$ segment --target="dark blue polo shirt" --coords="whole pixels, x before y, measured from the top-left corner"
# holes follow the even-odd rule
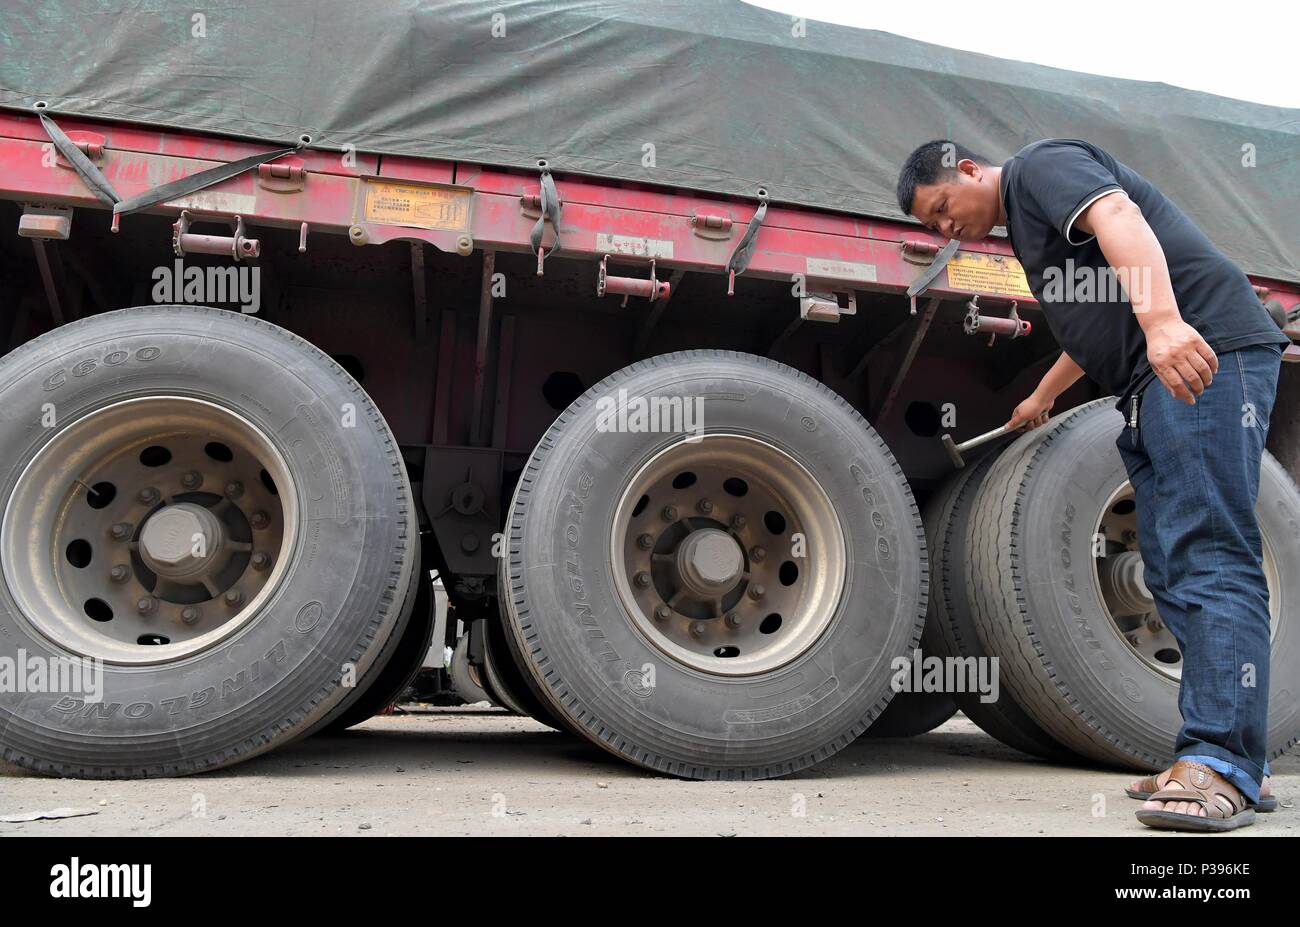
[[[1047,139],[1027,145],[1003,165],[1001,188],[1011,244],[1057,342],[1091,379],[1120,399],[1116,407],[1124,411],[1127,400],[1155,377],[1147,358],[1145,336],[1130,303],[1094,237],[1072,227],[1079,214],[1098,198],[1120,189],[1139,207],[1165,253],[1174,295],[1183,320],[1194,327],[1217,354],[1256,344],[1289,345],[1289,338],[1276,326],[1254,291],[1248,278],[1155,186],[1093,144],[1074,139]]]

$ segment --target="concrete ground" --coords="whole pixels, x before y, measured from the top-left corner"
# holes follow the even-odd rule
[[[928,735],[904,740],[862,740],[811,770],[783,779],[749,783],[690,782],[650,775],[593,746],[528,719],[474,707],[423,710],[373,719],[340,737],[315,737],[219,772],[174,780],[90,781],[48,779],[0,765],[0,816],[69,807],[96,812],[91,816],[0,825],[0,837],[24,835],[706,835],[1118,835],[1186,839],[1190,836],[1149,830],[1137,822],[1123,788],[1133,777],[1121,772],[1055,766],[1026,757],[990,738],[960,714]],[[1230,836],[1298,836],[1300,821],[1293,798],[1300,795],[1300,757],[1287,755],[1274,762],[1272,786],[1283,807]]]

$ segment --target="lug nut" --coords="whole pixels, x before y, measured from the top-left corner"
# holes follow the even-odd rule
[[[182,486],[189,489],[193,489],[199,487],[203,481],[202,475],[196,471],[189,471],[182,476],[181,480]]]
[[[670,617],[671,611],[667,605],[661,604],[655,608],[655,618],[662,621],[666,620]]]
[[[125,523],[118,523],[113,525],[110,532],[112,537],[117,540],[124,540],[130,537],[132,532],[132,525]]]
[[[760,562],[766,557],[766,550],[761,546],[754,546],[750,551],[750,558],[756,562]]]
[[[710,499],[701,499],[697,504],[697,509],[703,514],[709,514],[713,512],[714,506]]]
[[[113,582],[118,583],[125,583],[130,576],[130,568],[125,565],[115,565],[110,572],[110,577]]]
[[[670,523],[677,521],[678,515],[677,509],[671,505],[663,507],[661,514],[663,520]]]
[[[690,626],[690,632],[693,637],[700,638],[704,635],[705,629],[704,623],[700,621],[695,621]]]
[[[271,559],[268,554],[261,552],[256,552],[251,558],[251,565],[256,570],[263,571],[269,568],[271,564]]]
[[[152,597],[145,597],[138,600],[137,605],[137,611],[142,615],[146,615],[152,613],[156,607],[156,600]]]
[[[641,549],[648,550],[652,548],[654,544],[654,539],[652,535],[646,533],[639,536],[637,544]]]
[[[146,505],[152,505],[156,503],[160,497],[160,493],[156,488],[148,487],[140,491],[138,495],[139,501]]]
[[[731,527],[737,530],[743,529],[746,525],[747,521],[744,515],[740,514],[735,514],[730,520]]]
[[[191,625],[197,622],[201,616],[201,612],[199,608],[195,606],[187,606],[182,610],[181,615],[182,620],[186,625]]]
[[[241,482],[234,481],[227,484],[224,489],[225,495],[232,500],[240,498],[244,492],[244,488]]]
[[[749,596],[753,599],[758,600],[764,597],[765,593],[765,588],[760,584],[754,584],[749,587],[748,592]]]
[[[726,615],[725,622],[728,627],[734,629],[739,627],[741,623],[739,616],[734,612]]]
[[[636,585],[642,588],[648,587],[651,583],[651,577],[649,573],[644,571],[636,573],[635,580]]]
[[[243,601],[243,593],[235,588],[226,592],[223,597],[226,605],[233,608],[241,605]]]
[[[269,524],[269,517],[265,512],[260,511],[253,513],[250,519],[251,527],[257,530],[261,530],[267,528]]]

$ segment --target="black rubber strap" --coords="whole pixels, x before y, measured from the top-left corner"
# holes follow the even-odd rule
[[[948,243],[936,254],[928,268],[908,288],[906,294],[909,298],[913,299],[925,292],[947,265],[960,246],[960,240],[950,239]]]
[[[550,218],[554,232],[554,243],[544,256],[548,257],[560,247],[561,203],[552,177],[549,171],[544,169],[541,173],[540,196],[540,215],[530,235],[530,242],[533,254],[537,253],[541,245],[546,220]]]
[[[107,205],[116,208],[120,202],[120,198],[105,175],[45,113],[45,108],[43,104],[36,107],[36,111],[45,130],[57,150],[73,167],[95,196]]]
[[[35,108],[43,127],[58,151],[74,168],[97,198],[113,208],[114,216],[127,215],[201,190],[243,173],[255,167],[301,149],[305,141],[296,146],[247,157],[186,176],[123,201],[104,174],[46,114],[44,104]]]
[[[240,160],[216,166],[178,179],[140,194],[128,200],[117,202],[114,206],[114,215],[126,215],[191,194],[243,173],[262,164],[299,150],[302,145],[246,157]]]
[[[726,269],[728,273],[740,274],[746,270],[754,252],[758,232],[765,217],[768,205],[767,197],[762,197],[758,208],[748,224],[747,228],[729,259]]]

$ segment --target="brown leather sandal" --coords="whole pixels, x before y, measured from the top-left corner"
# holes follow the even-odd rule
[[[1128,797],[1138,800],[1151,800],[1154,794],[1162,788],[1158,780],[1160,776],[1165,776],[1167,781],[1167,774],[1172,770],[1168,769],[1140,780],[1138,789],[1126,788],[1125,791]],[[1254,806],[1256,811],[1262,813],[1270,813],[1276,811],[1278,804],[1278,799],[1268,791],[1269,786],[1266,780],[1261,787],[1259,802]]]
[[[1209,767],[1195,761],[1179,760],[1172,766],[1168,782],[1187,786],[1174,788],[1167,787],[1152,794],[1149,800],[1164,802],[1196,802],[1206,811],[1205,816],[1158,810],[1140,809],[1135,814],[1140,822],[1152,828],[1204,832],[1222,832],[1253,824],[1256,814],[1240,791],[1225,778]]]

